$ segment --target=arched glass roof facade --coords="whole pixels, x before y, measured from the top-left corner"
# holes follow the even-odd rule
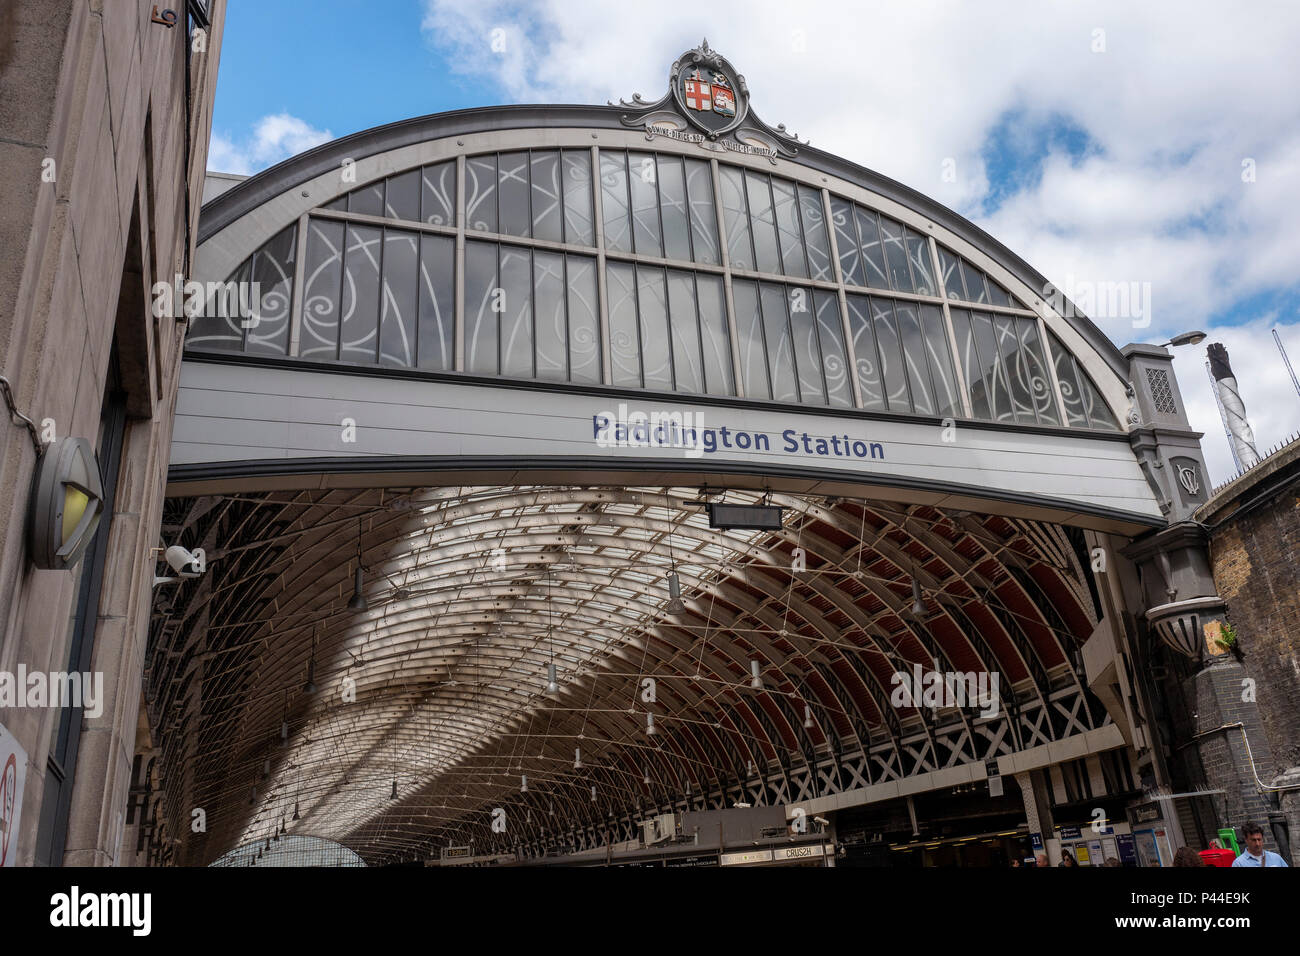
[[[340,191],[248,252],[226,281],[257,284],[260,308],[255,322],[217,303],[190,325],[190,349],[574,384],[1022,425],[1118,430],[1117,420],[1092,379],[1041,316],[972,261],[913,226],[833,188],[717,159],[656,150],[595,147],[472,152],[404,169],[354,187],[341,172]]]
[[[179,584],[173,609],[156,620],[150,661],[156,714],[184,713],[186,732],[207,741],[201,759],[164,758],[175,805],[224,807],[209,833],[186,843],[191,859],[248,863],[292,807],[289,827],[336,839],[375,863],[427,858],[447,844],[528,856],[634,838],[643,814],[745,803],[779,805],[979,764],[1107,728],[1110,721],[1071,662],[1101,617],[1085,533],[1002,503],[1000,515],[900,496],[763,489],[753,473],[729,487],[625,481],[583,471],[463,483],[349,475],[334,487],[277,471],[274,486],[170,498],[164,523],[187,547],[223,543],[206,576]],[[195,277],[258,285],[259,318],[196,316],[186,346],[206,360],[513,387],[713,404],[744,403],[931,425],[949,417],[987,429],[1093,432],[1083,444],[1126,451],[1123,357],[1087,319],[1052,305],[1042,277],[970,223],[896,183],[790,140],[755,119],[741,97],[735,139],[707,140],[664,104],[490,108],[400,122],[325,145],[245,181],[204,208]],[[892,704],[894,676],[927,666],[1002,675],[997,715]],[[778,531],[715,529],[700,506],[707,500],[787,509]],[[653,702],[636,697],[646,677],[659,682]],[[495,807],[508,810],[509,830],[492,826]],[[1107,780],[1128,774],[1117,757]]]

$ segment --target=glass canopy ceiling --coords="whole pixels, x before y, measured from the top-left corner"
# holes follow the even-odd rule
[[[1054,525],[882,502],[769,495],[787,514],[781,532],[711,530],[700,503],[723,495],[696,488],[510,487],[295,492],[170,500],[164,526],[191,547],[209,544],[209,572],[185,585],[155,618],[147,670],[150,716],[159,733],[168,812],[188,820],[189,807],[206,807],[210,832],[186,839],[190,862],[208,862],[231,848],[266,839],[277,827],[342,843],[372,863],[433,855],[447,843],[539,850],[567,827],[590,825],[593,816],[630,819],[779,769],[888,745],[970,719],[961,712],[890,706],[891,676],[914,665],[1000,673],[1004,706],[1034,708],[1079,680],[1067,663],[1097,619],[1079,557],[1081,535]],[[668,574],[679,574],[684,609],[670,614]],[[350,609],[359,552],[366,610]],[[761,492],[730,490],[729,502],[760,502]],[[505,811],[506,832],[491,831],[491,810]],[[912,614],[915,577],[926,614]]]

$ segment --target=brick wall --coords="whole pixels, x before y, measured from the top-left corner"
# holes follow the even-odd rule
[[[1218,592],[1228,602],[1228,619],[1236,629],[1245,658],[1242,676],[1254,679],[1260,719],[1276,764],[1270,772],[1300,765],[1300,467],[1275,471],[1268,485],[1245,488],[1237,493],[1238,509],[1219,518],[1211,533],[1212,568]],[[1300,447],[1294,448],[1292,465],[1300,466]]]
[[[1211,788],[1225,790],[1211,798],[1222,825],[1232,825],[1239,829],[1245,822],[1254,821],[1267,828],[1269,799],[1256,785],[1255,774],[1267,785],[1274,777],[1274,758],[1261,725],[1261,708],[1243,699],[1243,679],[1248,677],[1247,669],[1229,657],[1202,669],[1192,679],[1196,705],[1196,721],[1197,744],[1203,768]],[[1237,723],[1244,724],[1245,738],[1240,728],[1218,729]],[[1276,850],[1271,833],[1266,833],[1267,846]],[[1252,746],[1248,755],[1246,746],[1247,738]],[[1252,773],[1252,756],[1255,769]]]
[[[1300,693],[1300,440],[1294,440],[1215,493],[1195,516],[1210,529],[1211,564],[1217,591],[1227,601],[1229,622],[1235,627],[1245,660],[1232,679],[1253,681],[1255,704],[1237,704],[1230,700],[1232,689],[1226,680],[1202,680],[1198,696],[1226,722],[1245,719],[1259,777],[1265,785],[1284,788],[1267,793],[1268,802],[1278,801],[1279,816],[1289,826],[1293,866],[1300,837]],[[1240,733],[1233,731],[1203,737],[1201,751],[1211,783],[1241,794],[1241,813],[1255,813],[1249,762]],[[1266,846],[1271,844],[1268,820],[1256,818],[1265,829]],[[1253,706],[1259,731],[1254,731],[1248,715]],[[1246,776],[1250,783],[1236,788],[1234,781]],[[1218,662],[1206,670],[1219,670],[1223,665]]]

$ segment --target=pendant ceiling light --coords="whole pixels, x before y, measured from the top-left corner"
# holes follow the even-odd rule
[[[391,790],[390,799],[397,799],[398,796],[396,779],[394,778],[392,782],[392,788]]]
[[[580,748],[575,748],[575,752],[574,769],[577,770],[582,769],[582,766],[580,752]]]
[[[346,607],[357,612],[363,612],[368,610],[368,604],[363,593],[363,573],[364,569],[362,563],[362,520],[359,516],[358,524],[357,565],[354,575],[354,592]]]
[[[521,775],[521,782],[520,793],[528,793],[527,775]]]
[[[648,772],[644,774],[643,781],[644,785],[649,786],[650,784],[650,777]]]
[[[760,674],[760,663],[755,659],[751,659],[750,664],[751,676],[751,688],[756,689],[762,689],[763,686]]]
[[[812,729],[814,725],[810,706],[806,705],[805,708],[805,718],[804,725],[805,729]]]
[[[675,615],[684,613],[685,609],[680,596],[680,580],[678,574],[675,569],[668,573],[668,581],[670,598],[664,609],[669,613]]]
[[[673,545],[673,516],[670,508],[665,507],[665,514],[669,527],[667,539],[670,555],[670,563],[671,567],[668,577],[668,582],[670,598],[665,607],[665,611],[670,614],[677,615],[683,614],[685,610],[681,597],[680,579],[676,569],[675,552]],[[664,504],[667,505],[667,497]]]
[[[923,617],[926,612],[922,590],[919,580],[916,576],[916,572],[913,568],[912,585],[913,602],[911,612],[915,617]]]
[[[555,662],[554,631],[554,620],[552,599],[553,595],[553,580],[552,573],[548,571],[547,578],[547,637],[550,660],[548,664],[548,674],[547,693],[553,697],[558,695],[558,689],[557,670]]]
[[[362,567],[359,564],[354,573],[354,592],[347,605],[350,610],[360,612],[368,611],[368,603],[363,593],[364,575]]]
[[[654,735],[656,734],[653,716],[653,713],[647,711],[647,726],[646,731],[647,735]]]
[[[317,694],[317,686],[314,681],[315,647],[316,649],[316,634],[314,629],[312,640],[312,648],[306,680],[303,687],[304,694],[312,695]]]

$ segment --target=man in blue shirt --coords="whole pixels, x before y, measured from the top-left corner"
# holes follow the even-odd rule
[[[1232,867],[1287,867],[1288,865],[1279,854],[1264,849],[1262,827],[1250,821],[1242,828],[1246,839],[1246,850],[1232,862]]]

